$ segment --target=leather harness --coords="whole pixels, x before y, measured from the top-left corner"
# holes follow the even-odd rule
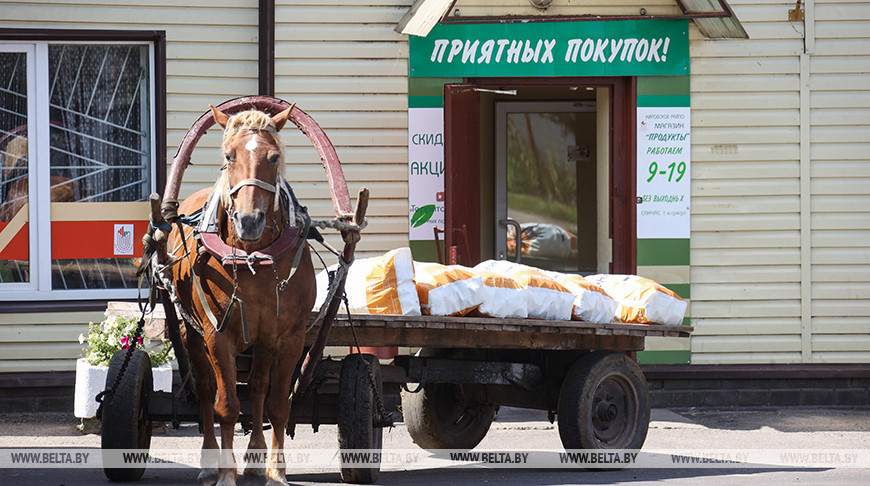
[[[194,229],[194,237],[209,254],[219,259],[223,265],[233,265],[235,275],[235,265],[246,264],[252,273],[256,273],[255,267],[273,265],[312,233],[311,237],[322,239],[315,229],[311,228],[311,221],[306,207],[300,205],[289,184],[279,175],[276,186],[257,179],[245,179],[229,190],[231,196],[243,186],[253,185],[278,194],[280,209],[286,216],[284,225],[278,239],[265,248],[249,253],[226,244],[220,236],[219,231],[218,214],[221,198],[221,190],[216,186],[201,211],[201,219]],[[210,322],[218,332],[222,332],[229,321],[237,302],[240,307],[244,339],[246,344],[250,342],[246,312],[244,302],[233,293],[232,299],[220,322],[211,310],[199,280],[192,267],[194,288]],[[295,273],[303,252],[297,251],[288,277],[284,281],[285,285]],[[279,283],[275,290],[278,301],[277,315],[281,315],[279,293],[283,286]]]

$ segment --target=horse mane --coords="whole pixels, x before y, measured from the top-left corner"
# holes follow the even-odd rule
[[[235,114],[230,117],[224,130],[221,148],[223,154],[227,145],[238,132],[245,130],[263,131],[269,133],[272,137],[281,154],[278,164],[276,186],[282,181],[285,166],[284,153],[284,144],[271,117],[266,113],[256,110],[249,110]],[[221,201],[224,207],[230,207],[231,203],[229,194],[230,186],[227,172],[223,170],[216,184],[221,192]],[[274,210],[280,210],[280,191],[276,191],[275,195]]]

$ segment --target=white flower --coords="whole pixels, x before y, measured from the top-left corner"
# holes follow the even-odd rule
[[[79,339],[80,344],[88,343],[83,353],[92,365],[107,365],[114,352],[122,348],[122,339],[131,341],[138,325],[138,320],[134,318],[128,318],[117,316],[107,316],[102,322],[96,325],[91,322],[87,335],[80,334]],[[169,342],[164,340],[152,340],[142,336],[140,348],[146,351],[158,363],[163,363],[174,358],[174,353]]]

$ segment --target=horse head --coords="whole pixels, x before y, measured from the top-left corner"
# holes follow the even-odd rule
[[[284,126],[290,114],[291,108],[271,117],[262,112],[254,110],[239,113],[231,117],[210,105],[216,122],[224,129],[222,148],[224,163],[218,184],[221,191],[221,200],[234,229],[235,236],[244,243],[252,244],[260,241],[270,220],[274,222],[275,235],[280,234],[282,222],[280,216],[280,186],[283,182],[284,160],[284,145],[278,133]]]
[[[13,136],[8,142],[5,147],[0,146],[0,151],[4,176],[5,179],[6,171],[11,171],[18,168],[27,168],[28,144],[27,137],[18,135],[20,136]]]

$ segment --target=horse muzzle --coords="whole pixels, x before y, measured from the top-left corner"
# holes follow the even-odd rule
[[[232,218],[238,238],[246,242],[256,242],[261,238],[266,225],[266,216],[265,212],[259,209],[248,212],[235,211],[232,215]]]

